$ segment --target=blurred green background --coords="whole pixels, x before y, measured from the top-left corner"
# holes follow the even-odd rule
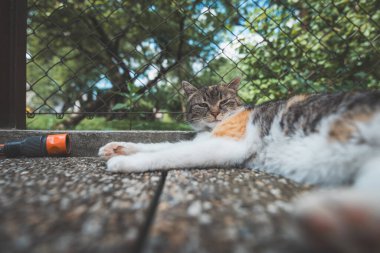
[[[183,114],[186,102],[180,90],[180,82],[186,79],[198,87],[228,81],[237,76],[243,77],[238,95],[247,103],[261,103],[268,100],[286,98],[296,93],[331,92],[340,90],[375,89],[380,88],[380,1],[374,0],[359,1],[333,0],[237,1],[207,1],[185,0],[181,1],[83,0],[29,0],[27,40],[27,129],[83,129],[188,130]]]

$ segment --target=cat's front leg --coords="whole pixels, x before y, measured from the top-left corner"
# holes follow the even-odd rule
[[[130,156],[115,156],[108,160],[106,170],[110,172],[142,172],[147,171],[146,167],[152,167],[148,164],[151,159],[151,156],[155,154],[142,153],[138,153]]]
[[[195,140],[191,142],[182,142],[171,145],[170,148],[159,151],[149,153],[147,152],[142,152],[127,156],[120,156],[112,157],[107,163],[107,170],[114,172],[140,172],[156,170],[181,169],[198,167],[221,166],[241,165],[250,154],[250,150],[246,144],[246,143],[228,139],[220,138],[216,138],[214,139],[209,139]]]
[[[157,143],[142,143],[122,142],[110,142],[99,149],[98,155],[102,158],[107,160],[115,156],[126,155],[130,155],[141,152],[155,152],[164,150],[172,148],[176,143],[165,142]],[[187,141],[182,141],[182,143],[189,142]]]
[[[100,148],[98,154],[101,158],[108,160],[112,157],[122,155],[130,155],[139,152],[138,146],[134,143],[124,142],[110,142]]]

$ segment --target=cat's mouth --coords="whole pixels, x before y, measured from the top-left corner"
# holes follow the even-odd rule
[[[216,126],[214,125],[216,125],[220,123],[222,121],[220,120],[211,120],[213,121],[209,121],[208,124]]]
[[[222,120],[213,120],[215,121],[208,122],[207,125],[208,127],[213,128],[217,126],[221,121]]]

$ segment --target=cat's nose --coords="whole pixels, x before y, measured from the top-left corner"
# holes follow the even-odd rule
[[[217,111],[211,111],[211,115],[215,116],[213,117],[216,118],[219,114],[221,112]]]

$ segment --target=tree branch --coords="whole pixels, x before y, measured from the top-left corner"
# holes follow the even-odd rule
[[[177,60],[175,63],[166,68],[160,68],[160,70],[156,77],[148,82],[147,84],[136,92],[136,94],[140,94],[139,95],[144,93],[148,90],[155,86],[160,78],[170,71],[176,66],[180,63]]]
[[[118,54],[118,48],[117,48],[115,43],[113,43],[111,39],[110,39],[105,31],[101,25],[96,18],[91,15],[88,15],[92,25],[95,30],[99,36],[99,38],[102,43],[106,48],[106,52],[110,57],[111,59],[114,58],[119,66],[119,67],[123,69],[123,76],[125,76],[125,79],[131,79],[130,72],[129,68],[126,65]]]
[[[161,63],[160,70],[158,74],[154,79],[150,81],[143,87],[139,90],[138,89],[137,94],[142,94],[156,85],[159,79],[164,75],[170,71],[180,63],[182,59],[183,55],[183,49],[185,42],[184,31],[186,16],[182,16],[179,14],[180,17],[179,28],[180,39],[176,55],[176,60],[173,64],[166,68],[164,68]],[[159,59],[160,59],[162,55],[161,54]]]

